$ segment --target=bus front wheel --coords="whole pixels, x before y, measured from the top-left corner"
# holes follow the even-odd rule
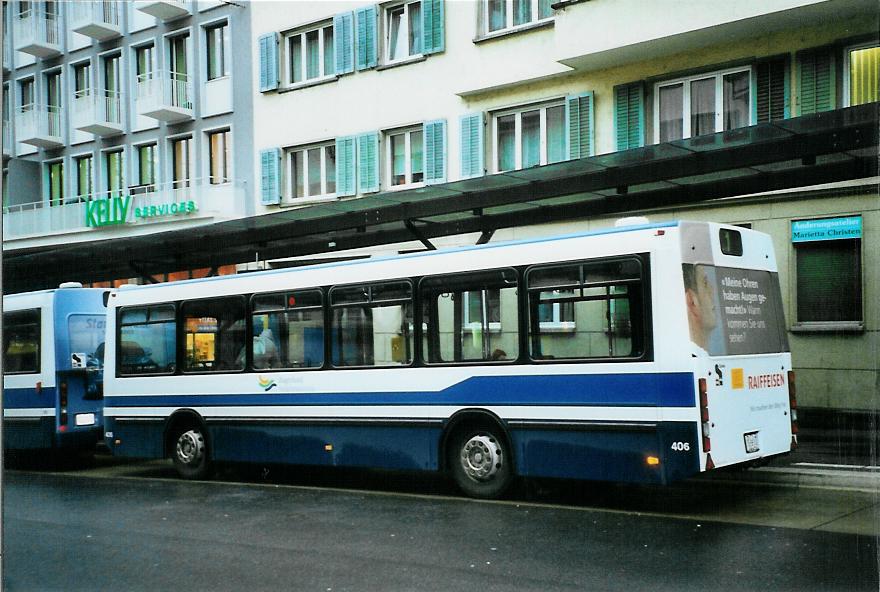
[[[209,475],[208,446],[203,428],[196,426],[188,426],[178,431],[173,441],[171,452],[175,468],[182,477],[188,479],[203,479]]]
[[[498,428],[480,428],[458,430],[453,436],[448,451],[448,466],[457,485],[468,496],[486,499],[492,499],[501,495],[512,482],[512,460],[507,443]]]

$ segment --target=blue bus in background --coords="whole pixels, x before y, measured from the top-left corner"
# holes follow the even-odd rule
[[[106,323],[106,302],[110,291],[103,289],[86,289],[77,283],[65,283],[58,289],[3,296],[3,446],[6,451],[52,450],[58,453],[92,451],[102,437],[103,423],[103,357]]]

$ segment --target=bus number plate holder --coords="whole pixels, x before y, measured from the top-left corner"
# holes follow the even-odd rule
[[[754,432],[744,433],[744,438],[745,448],[747,453],[753,453],[759,451],[758,431]]]

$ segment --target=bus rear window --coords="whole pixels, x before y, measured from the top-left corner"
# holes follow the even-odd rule
[[[40,373],[40,313],[38,309],[5,313],[3,317],[3,374]]]
[[[84,354],[87,361],[87,367],[103,367],[103,356],[106,324],[105,315],[84,315],[70,315],[68,323],[70,346],[70,352]]]
[[[767,271],[721,267],[697,264],[683,264],[684,287],[691,341],[710,356],[773,353],[788,351],[788,346],[777,273]]]

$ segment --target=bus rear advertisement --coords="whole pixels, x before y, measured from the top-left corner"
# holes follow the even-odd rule
[[[517,475],[667,484],[716,467],[748,463],[791,451],[796,433],[794,386],[774,254],[769,236],[746,229],[710,223],[672,222],[619,227],[595,232],[123,289],[110,294],[107,313],[105,393],[105,442],[115,455],[152,458],[171,457],[182,477],[205,478],[216,461],[447,471],[468,496],[497,498]]]

